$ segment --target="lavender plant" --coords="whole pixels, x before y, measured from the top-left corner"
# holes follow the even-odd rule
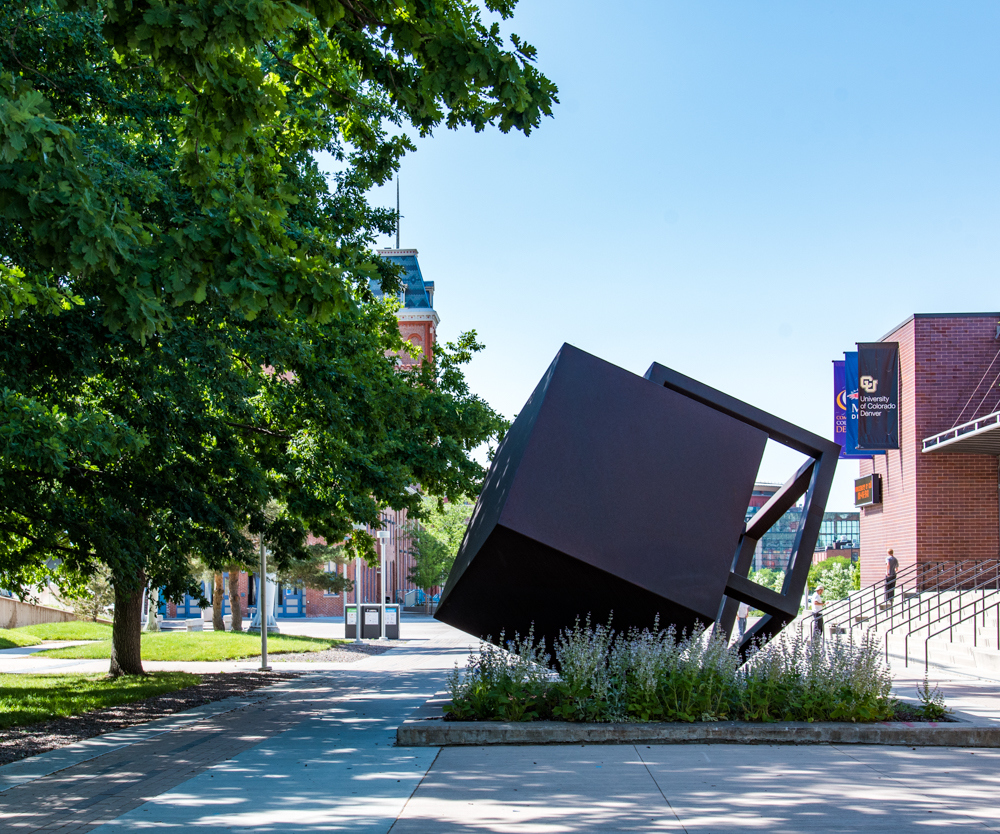
[[[797,720],[881,721],[892,717],[897,703],[890,697],[891,681],[875,641],[865,636],[856,645],[837,639],[813,643],[791,633],[755,650],[744,664],[722,635],[709,628],[678,634],[674,627],[617,632],[610,623],[593,625],[589,617],[562,632],[555,641],[554,659],[532,633],[507,642],[502,633],[499,647],[487,642],[469,657],[465,670],[456,669],[449,680],[453,702],[447,709],[450,718],[518,721],[549,718],[572,721],[707,721],[724,719],[758,721]]]

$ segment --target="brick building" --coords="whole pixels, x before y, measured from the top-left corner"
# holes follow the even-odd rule
[[[902,569],[917,562],[997,559],[1000,542],[1000,514],[998,508],[998,461],[1000,432],[995,415],[1000,407],[1000,331],[997,313],[973,314],[915,314],[880,340],[899,343],[900,382],[899,399],[900,448],[859,462],[862,477],[874,473],[882,478],[882,503],[861,508],[861,554],[862,586],[877,581],[884,573],[885,548],[892,547]],[[975,421],[992,414],[993,431]]]
[[[378,251],[380,256],[402,267],[401,308],[397,314],[401,336],[421,350],[402,354],[400,358],[404,367],[433,356],[439,317],[433,307],[434,283],[423,279],[416,249],[386,249]],[[404,602],[408,591],[414,590],[407,578],[413,563],[405,511],[386,510],[383,514],[383,529],[390,531],[385,557],[386,573],[386,596],[393,602]],[[277,601],[277,616],[282,617],[326,617],[343,615],[344,597],[340,594],[328,594],[315,588],[279,587]],[[330,562],[327,569],[332,572],[343,571],[352,581],[357,580],[358,597],[361,602],[379,603],[379,568],[371,568],[362,564],[356,577],[354,561],[342,567]],[[169,603],[166,607],[167,617],[196,617],[201,615],[197,600],[187,596],[181,603]],[[244,613],[255,604],[252,574],[240,573],[237,584]],[[223,613],[229,615],[230,576],[226,573]],[[347,593],[347,601],[353,604],[356,595],[352,591]],[[373,287],[377,294],[381,295],[380,287]]]

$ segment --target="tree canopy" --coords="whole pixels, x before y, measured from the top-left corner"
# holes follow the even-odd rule
[[[412,549],[414,561],[408,577],[416,586],[429,594],[436,588],[444,584],[456,558],[474,508],[473,504],[463,497],[448,503],[425,496],[420,519],[411,524]]]
[[[306,530],[335,543],[351,535],[352,522],[376,524],[381,506],[421,511],[407,483],[448,498],[475,492],[483,471],[468,454],[503,431],[503,421],[466,387],[461,368],[480,347],[473,333],[437,349],[434,361],[401,374],[391,354],[402,347],[391,304],[397,269],[371,251],[376,235],[392,230],[394,214],[368,205],[366,192],[389,179],[412,144],[404,132],[465,125],[531,132],[555,101],[555,87],[533,66],[534,50],[514,35],[505,50],[499,30],[466,1],[293,3],[282,0],[31,0],[0,6],[0,535],[0,585],[21,590],[47,577],[57,556],[63,583],[108,567],[116,593],[113,672],[138,671],[138,607],[143,585],[165,587],[168,597],[191,589],[190,555],[216,568],[253,559],[249,535],[264,534],[280,564],[303,557]],[[326,177],[315,160],[320,150],[332,154],[340,173]],[[488,11],[509,18],[514,3],[491,0]],[[373,554],[371,542],[354,533],[348,546]],[[269,500],[284,508],[273,520],[263,513]]]
[[[252,318],[266,309],[327,321],[351,303],[350,287],[365,288],[372,276],[391,280],[392,272],[371,253],[372,234],[391,229],[392,213],[371,209],[364,197],[370,186],[388,181],[411,144],[404,131],[391,135],[386,128],[409,127],[425,135],[439,125],[531,131],[555,102],[556,87],[534,67],[534,49],[515,35],[505,50],[496,21],[488,27],[468,0],[365,2],[262,0],[33,0],[0,8],[0,163],[0,315],[36,306],[56,312],[86,295],[79,283],[101,300],[105,324],[143,339],[170,326],[189,304],[206,302],[212,290],[225,297],[230,308]],[[319,181],[304,195],[297,187],[297,173],[317,174],[312,154],[326,150],[344,166],[332,192]],[[491,0],[489,10],[509,18],[514,2]]]

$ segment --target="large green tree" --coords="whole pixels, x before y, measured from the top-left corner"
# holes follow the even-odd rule
[[[205,302],[212,288],[250,318],[267,309],[327,320],[351,303],[349,288],[385,271],[370,251],[371,233],[391,227],[389,213],[373,211],[363,197],[369,186],[389,179],[412,143],[396,125],[425,134],[440,125],[530,131],[551,108],[556,89],[533,65],[534,49],[514,35],[505,50],[497,22],[487,26],[469,0],[306,0],[31,0],[0,5],[0,201],[5,227],[0,233],[0,314],[38,305],[53,312],[76,300],[81,276],[102,303],[102,320],[141,339],[165,328],[191,303]],[[310,163],[303,157],[325,149],[344,164],[336,195],[323,195],[326,211],[316,226],[293,222],[302,195],[290,170]],[[488,9],[504,18],[513,13],[513,0],[487,0]]]
[[[413,481],[448,497],[473,491],[482,470],[467,457],[473,447],[496,436],[502,423],[465,385],[460,368],[480,346],[468,335],[419,370],[399,374],[390,355],[401,346],[391,310],[371,288],[394,289],[395,270],[371,253],[374,236],[391,228],[393,216],[366,204],[367,190],[390,177],[410,142],[385,128],[408,125],[423,133],[440,124],[530,130],[554,102],[554,87],[532,67],[533,50],[515,38],[510,52],[465,0],[418,3],[303,3],[243,0],[76,3],[34,0],[0,8],[0,585],[23,590],[47,577],[57,556],[63,583],[109,568],[116,597],[112,674],[140,672],[138,633],[141,588],[151,584],[173,595],[192,589],[190,558],[196,555],[215,570],[252,559],[250,535],[264,535],[280,564],[302,557],[306,529],[335,542],[350,535],[352,521],[376,523],[381,506],[419,508],[404,487]],[[343,166],[332,180],[319,173],[314,154],[326,150]],[[262,508],[275,499],[285,509],[270,520]],[[371,542],[355,534],[350,545],[372,554]],[[500,2],[489,6],[506,17],[513,4]]]
[[[435,589],[444,585],[454,563],[475,506],[463,497],[447,503],[427,496],[422,502],[420,519],[410,523],[413,562],[408,579],[425,592],[426,604],[430,611],[430,597]]]

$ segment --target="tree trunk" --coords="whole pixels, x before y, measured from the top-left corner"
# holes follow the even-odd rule
[[[224,632],[225,628],[223,616],[224,586],[224,582],[222,573],[214,573],[214,582],[212,603],[213,615],[213,629],[218,632]]]
[[[231,622],[231,630],[234,632],[243,632],[242,619],[242,603],[239,590],[240,584],[241,572],[237,566],[234,565],[229,568],[229,586],[230,590],[229,594],[232,619]]]
[[[153,632],[160,632],[160,627],[157,619],[159,604],[159,589],[154,587],[149,588],[146,631]]]
[[[136,586],[128,590],[123,589],[119,584],[115,583],[115,601],[112,638],[112,647],[109,674],[113,679],[125,675],[144,675],[141,659],[141,613],[143,593],[144,575],[140,574]]]

